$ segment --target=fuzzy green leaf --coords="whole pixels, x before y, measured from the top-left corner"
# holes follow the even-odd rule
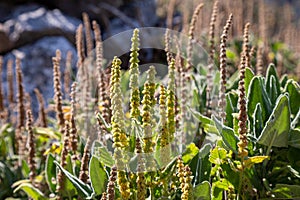
[[[73,185],[77,190],[79,192],[80,196],[85,197],[89,197],[91,196],[93,192],[90,186],[86,184],[66,170],[56,161],[54,161],[55,165],[59,167],[59,168],[65,175],[68,179]]]
[[[198,200],[210,200],[211,198],[211,186],[209,182],[207,181],[203,181],[203,182],[197,185],[196,186],[193,191],[194,193],[194,198]]]
[[[28,197],[32,198],[34,200],[46,200],[49,198],[46,198],[42,192],[38,189],[33,186],[32,184],[28,183],[24,183],[20,185],[14,190],[14,193],[21,189],[22,190],[28,195]]]
[[[194,157],[198,154],[199,150],[197,146],[193,143],[189,144],[186,148],[186,151],[183,153],[182,158],[182,159],[184,163],[189,163],[193,158]]]
[[[289,93],[290,104],[291,112],[294,115],[296,115],[300,107],[300,87],[297,82],[293,80],[289,80],[287,83],[285,88],[284,91]]]
[[[268,156],[252,156],[254,157],[249,157],[248,159],[244,161],[244,167],[246,168],[250,168],[255,164],[261,163],[266,159],[270,157]]]
[[[194,177],[193,178],[193,185],[195,185],[199,184],[204,181],[209,181],[210,177],[211,168],[211,164],[208,159],[209,159],[209,154],[212,148],[211,144],[207,143],[209,144],[206,144],[200,149],[198,153],[191,161],[189,165],[190,168]]]
[[[234,152],[237,153],[237,143],[239,139],[238,138],[235,134],[233,129],[224,125],[214,116],[212,116],[213,119],[218,130],[218,131],[222,138],[226,146]]]
[[[105,147],[100,143],[96,141],[93,144],[93,155],[97,157],[102,164],[106,166],[111,167],[114,165],[114,161],[112,156],[111,154],[106,147]]]
[[[192,114],[195,118],[196,119],[203,123],[203,124],[200,125],[205,129],[203,130],[207,133],[211,133],[218,134],[218,131],[215,126],[213,121],[207,117],[203,115],[197,111],[190,109]]]
[[[263,80],[261,77],[255,76],[252,80],[249,86],[248,94],[247,109],[248,115],[250,120],[253,122],[253,117],[252,119],[257,104],[260,103],[261,107],[261,114],[263,122],[265,123],[269,116],[272,111],[271,104],[270,100],[264,86]]]
[[[244,78],[245,82],[245,91],[247,95],[248,91],[250,83],[254,76],[254,72],[248,67],[246,67],[245,72],[245,80]]]
[[[93,189],[96,195],[98,195],[102,194],[105,190],[106,183],[108,178],[104,168],[99,160],[94,156],[93,156],[90,161],[89,166],[89,173]]]
[[[294,129],[290,131],[290,135],[288,143],[290,146],[300,149],[300,129]]]
[[[288,76],[289,75],[285,74],[281,77],[280,81],[281,87],[284,88],[285,88],[286,84],[289,79],[288,80]]]
[[[226,115],[226,122],[229,127],[233,127],[233,116],[232,114],[237,112],[237,108],[238,94],[234,92],[228,92],[226,95],[226,109],[225,107]]]
[[[256,106],[254,113],[253,120],[253,129],[254,129],[253,131],[255,138],[258,138],[260,135],[262,131],[264,126],[262,118],[262,114],[261,105],[259,102]]]
[[[56,178],[56,167],[54,163],[55,158],[54,157],[51,153],[49,154],[48,155],[46,160],[45,171],[45,175],[46,181],[48,185],[51,192],[55,192],[56,188],[56,184],[54,184],[52,180],[55,180]]]
[[[288,143],[288,136],[290,129],[290,114],[289,103],[289,99],[287,95],[281,95],[278,99],[274,109],[267,122],[262,132],[262,133],[258,139],[258,143],[267,146],[283,147],[287,147]]]
[[[268,67],[266,74],[266,81],[265,86],[266,84],[266,89],[267,93],[271,96],[272,92],[274,93],[274,91],[271,91],[275,88],[274,87],[276,88],[276,92],[279,96],[280,92],[280,82],[277,74],[276,69],[274,64],[270,64]],[[274,77],[273,84],[272,81],[272,77]]]
[[[270,100],[273,106],[276,102],[276,100],[279,94],[278,91],[276,82],[276,78],[272,75],[271,74],[270,83],[269,94]]]
[[[225,161],[227,154],[226,150],[222,148],[218,147],[214,148],[211,152],[211,153],[209,157],[209,161],[214,164],[219,165],[221,165]]]
[[[294,185],[280,184],[276,184],[275,188],[272,191],[275,195],[276,198],[300,198],[300,186],[298,185]]]

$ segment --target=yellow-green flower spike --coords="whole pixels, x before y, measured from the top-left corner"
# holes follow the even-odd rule
[[[151,104],[150,87],[149,83],[147,81],[144,85],[144,87],[143,94],[144,94],[142,102],[143,106],[142,111],[142,119],[144,131],[143,140],[144,140],[144,144],[143,149],[145,153],[153,152],[153,148],[154,144],[152,136],[152,127],[151,122],[152,124]]]
[[[168,137],[167,120],[166,122],[167,117],[166,110],[166,91],[164,86],[162,85],[160,85],[160,97],[159,101],[160,111],[160,123],[161,141],[161,147],[163,147],[169,143]]]
[[[136,198],[139,199],[145,199],[146,197],[147,190],[146,190],[145,173],[144,175],[145,167],[145,161],[142,154],[142,149],[141,144],[139,138],[137,138],[136,141],[136,150],[138,163],[137,166],[137,174],[136,183],[137,187]]]
[[[129,183],[130,183],[127,178],[126,176],[126,172],[124,171],[118,171],[117,176],[118,174],[117,180],[118,186],[119,184],[119,189],[121,194],[121,198],[122,200],[126,200],[130,199],[130,190]]]
[[[176,127],[175,112],[175,61],[176,60],[172,59],[169,67],[168,78],[169,78],[167,94],[167,123],[169,135],[169,142],[171,142],[173,140],[175,132]]]
[[[184,165],[181,157],[178,157],[177,160],[177,165],[176,163],[177,171],[177,176],[179,179],[180,186],[181,190],[183,190],[185,183],[184,175],[185,177],[184,170]]]
[[[185,166],[184,169],[184,187],[182,188],[182,192],[181,199],[184,200],[193,200],[192,186],[191,182],[192,180],[191,176],[192,174],[190,169],[189,166]]]
[[[122,103],[122,96],[120,82],[120,69],[121,61],[119,58],[115,57],[113,60],[112,64],[111,77],[111,85],[110,92],[111,104],[112,116],[111,120],[112,126],[112,132],[114,143],[114,147],[117,148],[126,148],[128,145],[128,139],[123,129],[125,127],[124,118],[124,113]]]
[[[151,106],[154,107],[156,103],[155,95],[155,91],[156,87],[155,80],[156,70],[154,66],[150,66],[149,70],[147,72],[148,76],[147,77],[147,81],[149,84],[149,89],[151,101]]]
[[[167,123],[169,135],[169,141],[171,142],[174,138],[174,136],[176,128],[175,111],[175,95],[173,91],[172,90],[168,90],[167,103]]]
[[[130,81],[129,86],[131,90],[131,94],[130,103],[131,109],[130,114],[131,118],[135,118],[137,119],[140,115],[139,104],[140,106],[140,100],[139,81],[139,61],[138,57],[139,53],[138,54],[139,48],[139,31],[140,30],[136,29],[133,31],[133,35],[131,39],[132,44],[131,45],[130,64],[130,71],[129,69],[130,77]]]
[[[170,142],[169,133],[167,124],[166,101],[166,91],[164,86],[162,84],[160,87],[160,97],[159,101],[160,109],[160,121],[159,132],[161,133],[160,136],[160,148],[161,146],[160,153],[160,157],[161,165],[163,165],[163,166],[169,162],[170,158],[170,146],[168,146]]]

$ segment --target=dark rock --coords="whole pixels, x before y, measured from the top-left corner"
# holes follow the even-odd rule
[[[0,53],[3,53],[35,41],[43,37],[48,36],[63,36],[73,43],[75,35],[75,31],[80,22],[80,21],[74,18],[66,16],[56,9],[54,10],[46,10],[45,8],[34,5],[29,5],[27,6],[21,6],[15,9],[11,14],[12,18],[6,21],[2,24],[0,24],[0,38],[1,44],[0,49]]]
[[[20,48],[15,50],[8,54],[4,58],[6,64],[8,59],[15,59],[16,56],[22,58],[22,69],[24,77],[23,80],[26,92],[30,94],[32,98],[32,107],[35,114],[38,110],[38,104],[33,90],[37,88],[41,91],[44,97],[46,102],[48,102],[52,99],[54,94],[53,89],[53,80],[52,71],[53,73],[52,59],[55,55],[56,50],[59,49],[61,52],[62,57],[61,64],[61,74],[62,76],[65,67],[66,57],[67,51],[71,51],[73,55],[73,61],[72,65],[75,69],[77,57],[75,49],[71,43],[63,37],[49,37],[38,40],[34,43]],[[6,78],[7,77],[3,76],[5,91],[7,87],[6,82]],[[6,74],[6,68],[4,68],[4,74]]]

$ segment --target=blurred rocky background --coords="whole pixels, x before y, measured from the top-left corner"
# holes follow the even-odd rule
[[[32,95],[33,110],[37,112],[37,101],[33,94],[33,89],[38,88],[43,94],[47,102],[52,99],[53,95],[52,80],[52,58],[55,54],[56,49],[60,49],[62,53],[61,69],[63,73],[65,65],[67,52],[69,51],[73,54],[72,65],[74,70],[76,66],[75,33],[77,27],[82,21],[82,13],[87,12],[91,20],[95,20],[100,24],[102,33],[103,39],[126,30],[144,26],[168,27],[177,30],[184,29],[189,22],[193,10],[199,2],[205,2],[205,8],[201,15],[200,24],[197,25],[198,33],[197,37],[207,34],[211,8],[214,1],[208,0],[187,0],[183,1],[177,0],[26,0],[0,0],[0,53],[4,58],[4,64],[2,78],[4,83],[3,87],[7,89],[6,80],[6,64],[9,59],[13,59],[17,56],[22,59],[22,68],[24,76],[25,91]],[[293,35],[298,35],[299,31],[300,0],[266,0],[265,8],[261,11],[265,13],[266,21],[263,23],[268,24],[274,23],[274,27],[284,24],[284,27],[269,29],[263,26],[261,26],[269,32],[265,36],[286,40],[294,44],[295,40],[290,38]],[[254,33],[262,37],[260,26],[259,11],[262,1],[258,0],[222,0],[220,7],[220,27],[217,27],[217,31],[221,32],[222,21],[229,12],[233,12],[235,17],[233,30],[235,35],[241,35],[243,23],[247,20],[254,23],[253,27]],[[289,25],[286,20],[292,21],[299,29],[291,29],[287,36],[285,31]],[[243,10],[248,10],[250,5],[253,11],[249,15]],[[142,55],[141,60],[150,58]],[[295,47],[299,50],[299,41]],[[276,16],[282,16],[278,21]],[[244,17],[241,21],[240,15]],[[6,96],[7,91],[4,89]]]
[[[15,56],[22,59],[22,69],[24,76],[24,83],[25,89],[32,97],[33,110],[36,112],[38,108],[37,104],[37,100],[34,95],[34,88],[38,88],[43,94],[47,102],[53,98],[52,77],[52,58],[55,54],[56,48],[62,52],[61,69],[63,74],[65,66],[67,52],[69,51],[73,54],[72,64],[72,68],[75,69],[77,60],[75,43],[75,35],[76,29],[82,21],[82,13],[87,12],[91,20],[95,20],[100,24],[103,36],[105,38],[123,31],[137,27],[150,26],[158,26],[158,19],[156,15],[156,5],[154,0],[113,0],[89,0],[85,1],[77,0],[33,0],[31,1],[18,0],[14,1],[0,1],[0,53],[4,58],[4,64],[2,78],[4,83],[3,87],[7,89],[6,64],[9,59],[15,60]],[[6,89],[4,94],[7,95]]]

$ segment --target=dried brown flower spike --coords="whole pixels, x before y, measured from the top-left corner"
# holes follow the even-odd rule
[[[91,30],[90,21],[88,14],[84,12],[85,13],[82,13],[83,20],[85,32],[86,39],[87,55],[88,56],[90,56],[93,50],[93,43]]]
[[[63,142],[63,146],[61,154],[61,159],[60,164],[63,168],[67,165],[66,160],[68,154],[69,148],[68,149],[69,143],[69,125],[67,121],[66,122],[64,128]],[[62,191],[64,187],[64,185],[63,185],[65,177],[61,170],[60,169],[57,175],[57,186],[56,190],[59,195]],[[60,196],[59,199],[62,199]]]
[[[14,92],[13,75],[13,60],[9,59],[7,62],[7,74],[8,90],[8,101],[10,105],[14,103]]]
[[[16,58],[16,71],[17,89],[17,101],[18,115],[17,128],[21,128],[24,127],[25,123],[25,113],[24,96],[23,78],[23,76],[21,68],[21,62],[19,58]]]
[[[71,128],[70,133],[70,148],[71,150],[74,154],[77,152],[78,143],[77,134],[77,130],[75,122],[75,110],[76,98],[75,100],[76,94],[76,87],[77,83],[75,81],[72,85],[71,94],[71,115],[70,124]],[[77,156],[75,155],[74,159]]]
[[[244,78],[245,78],[246,57],[245,55],[244,55],[243,54],[240,68],[240,72],[239,90],[239,97],[238,102],[239,108],[239,112],[238,121],[239,119],[238,127],[239,127],[238,131],[240,140],[238,143],[238,152],[239,156],[243,159],[248,155],[248,150],[247,152],[246,148],[248,144],[247,137],[247,118],[246,103],[245,84]]]
[[[60,128],[60,132],[62,132],[62,129],[64,125],[64,115],[62,109],[62,94],[61,90],[60,73],[60,69],[61,53],[58,49],[56,52],[56,57],[54,57],[52,58],[53,64],[53,78],[54,92],[54,96],[56,115],[58,125]]]
[[[114,165],[111,169],[110,175],[109,177],[109,181],[107,187],[107,192],[106,190],[107,195],[107,199],[110,200],[114,200],[115,198],[115,184],[117,177],[117,169]]]
[[[226,102],[225,98],[226,84],[227,83],[226,76],[227,59],[226,52],[226,47],[228,36],[228,32],[231,26],[232,22],[233,15],[231,13],[230,15],[223,30],[222,37],[221,35],[220,54],[220,73],[221,77],[220,82],[220,89],[218,107],[219,105],[220,115],[221,119],[225,120],[226,115],[225,110]]]
[[[34,179],[36,174],[36,161],[34,160],[35,158],[35,138],[32,125],[32,115],[31,110],[28,110],[27,113],[27,122],[28,140],[28,149],[29,153],[28,158],[28,164],[30,169],[29,178],[32,183],[34,183]]]
[[[238,152],[239,158],[240,156],[243,162],[244,158],[248,156],[248,152],[246,148],[248,144],[247,137],[247,115],[246,104],[245,83],[245,70],[249,63],[248,64],[249,59],[249,55],[247,51],[248,47],[248,35],[250,23],[245,24],[244,33],[244,42],[242,55],[241,59],[240,70],[239,79],[240,77],[239,84],[239,89],[238,87],[239,93],[238,104],[239,108],[239,112],[238,121],[239,119],[238,127],[239,127],[238,131],[240,140],[237,145],[238,145]]]
[[[207,83],[206,94],[207,100],[206,105],[207,109],[206,113],[209,118],[211,115],[211,109],[212,99],[211,92],[213,87],[213,83],[212,78],[214,62],[215,48],[215,27],[217,18],[218,6],[219,1],[215,1],[211,17],[210,26],[209,36],[210,50],[210,57],[208,66],[207,79]]]
[[[171,35],[170,37],[170,29],[166,29],[165,36],[165,51],[167,58],[167,62],[169,66],[170,64],[172,59],[172,55],[170,51],[170,41],[171,43],[170,39]]]
[[[187,49],[187,65],[186,70],[187,72],[191,70],[193,66],[192,65],[192,56],[193,50],[194,34],[197,20],[201,9],[202,9],[203,5],[202,3],[198,5],[194,11],[191,22],[190,21],[189,34],[188,32],[189,37]]]
[[[42,95],[39,91],[40,90],[36,89],[34,91],[38,100],[39,104],[39,108],[38,125],[41,127],[47,127],[47,121],[45,109],[44,104],[44,99]]]
[[[90,155],[91,141],[89,137],[88,136],[86,143],[84,150],[84,151],[81,161],[81,165],[79,175],[79,179],[85,183],[87,183],[87,182],[89,178],[88,171],[89,167],[88,163],[89,164]]]
[[[69,51],[67,53],[65,69],[64,74],[64,91],[65,99],[68,99],[70,94],[70,86],[71,80],[72,64],[72,53],[73,52]]]
[[[249,31],[250,23],[247,23],[244,28],[243,43],[243,48],[242,53],[245,57],[245,62],[246,60],[245,65],[246,67],[250,67],[250,56],[249,41]]]
[[[80,68],[82,67],[85,56],[84,57],[84,52],[83,35],[83,26],[84,25],[80,24],[77,29],[76,32],[76,44],[78,60],[77,63],[77,67]]]

